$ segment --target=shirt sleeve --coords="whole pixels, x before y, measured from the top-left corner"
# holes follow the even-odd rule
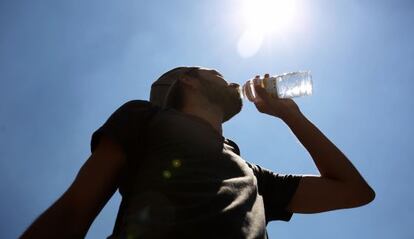
[[[151,104],[147,101],[133,100],[127,102],[117,109],[99,129],[92,134],[91,143],[91,153],[95,150],[98,145],[101,138],[104,135],[120,145],[126,154],[134,153],[141,142],[142,135],[145,133],[146,120],[149,116],[151,111]]]
[[[293,213],[286,210],[287,205],[288,205],[292,198],[302,177],[301,175],[290,175],[277,174],[267,169],[261,167],[257,165],[250,164],[251,169],[252,168],[257,179],[258,187],[259,194],[261,194],[263,198],[265,210],[266,223],[270,221],[275,220],[290,221]]]

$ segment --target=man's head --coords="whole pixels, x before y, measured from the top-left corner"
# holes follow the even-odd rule
[[[177,67],[165,73],[157,80],[152,84],[150,100],[153,104],[163,107],[171,107],[179,110],[186,106],[190,100],[206,99],[206,104],[211,104],[212,107],[218,107],[223,112],[223,123],[241,111],[242,105],[242,101],[238,90],[239,85],[226,82],[220,73],[215,70],[201,67]]]

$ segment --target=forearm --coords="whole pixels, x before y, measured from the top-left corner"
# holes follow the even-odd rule
[[[310,154],[316,165],[322,177],[330,178],[347,183],[359,183],[363,186],[366,182],[357,170],[342,152],[310,121],[299,111],[295,111],[283,117],[283,120],[288,126],[301,143],[307,150]]]
[[[23,234],[20,238],[22,239],[37,238],[84,238],[86,232],[81,232],[75,226],[77,223],[73,212],[70,208],[63,206],[62,199],[61,199],[56,202],[36,219],[31,225]]]

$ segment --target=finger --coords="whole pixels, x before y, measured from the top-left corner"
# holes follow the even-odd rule
[[[254,102],[262,101],[261,96],[260,98],[261,93],[259,92],[261,87],[261,83],[260,76],[256,76],[252,81],[253,85],[253,92],[251,92],[255,95],[254,100]]]
[[[253,84],[256,85],[261,85],[261,81],[260,76],[256,76],[253,80]]]
[[[260,83],[259,81],[259,83],[254,85],[256,93],[257,94],[259,99],[262,100],[266,100],[264,101],[268,100],[269,96],[265,89],[264,88]]]
[[[266,92],[264,88],[260,85],[258,84],[256,84],[254,85],[256,93],[260,95],[264,95]]]

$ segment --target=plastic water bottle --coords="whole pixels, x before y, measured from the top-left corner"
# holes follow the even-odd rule
[[[258,96],[257,95],[254,88],[254,82],[256,81],[264,87],[267,92],[271,95],[275,97],[282,98],[290,98],[311,95],[313,88],[312,77],[310,71],[300,71],[296,72],[291,72],[269,77],[270,78],[264,78],[248,80],[241,88],[241,93],[243,97],[251,101],[255,101]]]

